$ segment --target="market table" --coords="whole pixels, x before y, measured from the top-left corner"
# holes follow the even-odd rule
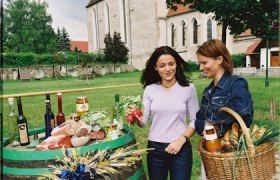
[[[50,165],[54,165],[55,159],[58,157],[63,157],[62,150],[41,150],[29,149],[23,146],[12,147],[7,139],[3,144],[3,177],[5,180],[12,179],[12,180],[19,179],[38,179],[41,175],[50,173],[48,166]],[[108,141],[100,141],[96,143],[91,142],[84,146],[76,148],[80,155],[84,154],[91,151],[108,149],[109,150],[127,146],[135,144],[135,138],[133,133],[130,128],[124,125],[123,134],[116,139]],[[124,168],[120,173],[110,176],[110,179],[128,179],[132,180],[141,179],[146,179],[143,168],[142,162],[138,162],[131,169]],[[40,128],[42,129],[30,130],[29,135],[33,136],[35,132],[40,133],[44,133],[44,128]],[[75,148],[68,148],[69,152]]]

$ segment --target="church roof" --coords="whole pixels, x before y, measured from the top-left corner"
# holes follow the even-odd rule
[[[193,11],[195,10],[190,8],[190,4],[186,4],[188,5],[183,6],[185,5],[177,5],[176,4],[177,8],[176,10],[170,9],[169,10],[167,14],[167,17],[175,16],[181,14],[192,11]]]
[[[90,0],[90,1],[86,7],[87,8],[93,5],[98,3],[99,2],[104,1],[102,0]]]

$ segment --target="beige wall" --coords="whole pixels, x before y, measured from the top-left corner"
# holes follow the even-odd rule
[[[207,40],[207,20],[215,15],[213,14],[204,14],[194,11],[166,18],[168,10],[166,8],[165,0],[125,0],[126,27],[127,37],[126,45],[129,50],[129,63],[139,69],[143,69],[147,60],[150,56],[154,49],[160,46],[167,45],[171,46],[171,24],[174,24],[176,28],[176,40],[174,49],[176,49],[185,60],[192,60],[196,61],[196,51],[199,45],[200,45]],[[104,48],[104,41],[106,26],[105,27],[106,15],[105,3],[109,3],[110,13],[110,20],[111,34],[115,31],[121,33],[123,39],[124,41],[124,21],[121,16],[123,12],[122,5],[123,0],[104,0],[88,8],[88,22],[89,52],[101,52]],[[246,39],[234,39],[228,32],[227,37],[227,46],[231,54],[243,53],[246,51],[247,47],[257,40],[256,38]],[[212,20],[212,34],[213,38],[221,39],[222,33],[222,27],[216,21]],[[198,44],[192,44],[193,28],[192,23],[195,17],[198,22]],[[183,46],[181,41],[182,37],[182,21],[186,22],[187,29],[185,46]],[[98,28],[92,27],[95,25],[94,21],[93,8],[97,13]],[[96,33],[98,37],[94,37]]]

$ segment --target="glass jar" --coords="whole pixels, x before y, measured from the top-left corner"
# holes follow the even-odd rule
[[[205,136],[206,144],[206,150],[212,153],[215,152],[221,148],[222,144],[220,138],[219,140],[215,129],[214,126],[210,125],[207,126],[205,126],[205,130],[206,134]]]
[[[118,131],[117,124],[108,124],[106,127],[106,131],[107,139],[110,140],[114,140],[118,138]]]
[[[77,97],[76,100],[76,111],[79,117],[80,116],[86,114],[89,110],[89,105],[88,100],[86,96],[79,96],[81,97]]]

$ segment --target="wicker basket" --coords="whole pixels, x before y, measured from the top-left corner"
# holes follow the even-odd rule
[[[225,107],[221,107],[220,111],[224,111],[234,116],[240,125],[242,130],[245,135],[246,145],[250,155],[250,160],[243,154],[237,157],[234,157],[234,152],[228,153],[210,153],[204,149],[205,145],[205,140],[201,140],[199,143],[198,148],[201,155],[207,179],[212,180],[230,180],[234,179],[241,180],[247,180],[251,179],[256,180],[271,180],[274,176],[276,172],[276,167],[274,147],[274,142],[270,142],[264,143],[256,147],[253,146],[249,131],[242,119],[238,114],[229,108]],[[236,165],[234,169],[234,176],[233,173],[233,165],[234,161]]]

